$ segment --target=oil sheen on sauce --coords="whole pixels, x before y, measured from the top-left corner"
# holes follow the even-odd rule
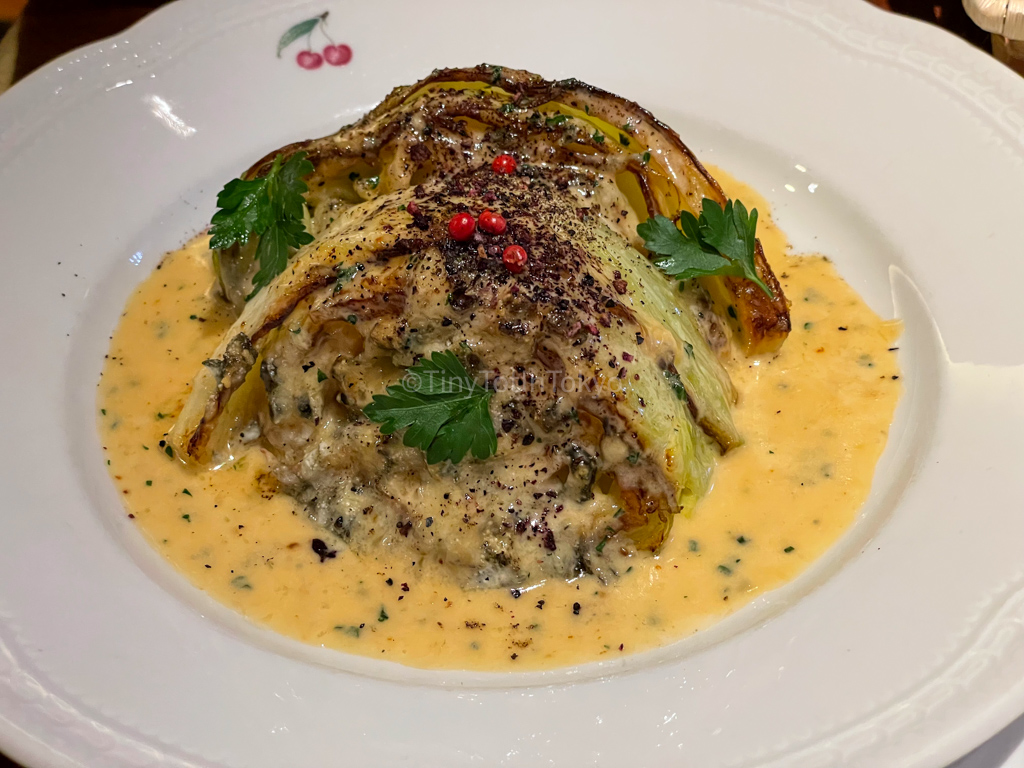
[[[130,299],[112,340],[99,388],[99,424],[108,466],[129,513],[147,539],[195,585],[253,621],[308,643],[420,667],[492,670],[541,669],[605,659],[664,645],[699,631],[763,593],[794,578],[844,533],[866,498],[901,389],[894,345],[900,324],[880,319],[821,256],[791,256],[784,235],[771,223],[766,202],[752,190],[713,169],[728,194],[758,208],[760,238],[791,304],[793,331],[776,358],[756,360],[737,359],[728,366],[741,398],[733,416],[747,443],[718,461],[712,490],[689,520],[680,516],[658,557],[641,557],[617,583],[602,585],[592,577],[543,585],[518,595],[508,590],[465,591],[440,573],[382,551],[374,559],[340,548],[335,557],[321,561],[310,543],[323,535],[289,499],[268,489],[261,454],[255,449],[216,471],[194,471],[169,454],[163,441],[183,403],[193,375],[232,322],[211,293],[213,278],[205,237],[166,257]]]

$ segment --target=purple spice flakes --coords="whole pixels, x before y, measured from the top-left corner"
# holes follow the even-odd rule
[[[337,554],[337,550],[330,550],[325,542],[318,538],[314,538],[311,543],[312,549],[319,557],[321,563],[327,559],[331,559],[335,558]]]
[[[622,359],[626,362],[633,362],[635,357],[631,354],[627,352],[623,352],[622,355]]]

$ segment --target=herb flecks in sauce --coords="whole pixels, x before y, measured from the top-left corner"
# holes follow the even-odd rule
[[[821,257],[786,257],[784,240],[764,214],[768,207],[750,190],[734,186],[725,174],[712,170],[731,196],[742,198],[762,212],[758,233],[793,302],[794,328],[810,323],[814,332],[793,334],[769,366],[734,365],[729,371],[743,398],[734,415],[748,445],[719,462],[714,489],[687,519],[680,516],[658,560],[636,558],[613,588],[598,587],[589,576],[573,584],[549,583],[513,599],[507,589],[463,592],[431,564],[361,557],[332,542],[336,556],[322,563],[309,542],[324,535],[281,493],[264,499],[257,479],[267,471],[258,452],[246,453],[217,472],[194,472],[166,450],[165,431],[181,402],[183,385],[230,324],[230,319],[207,294],[213,276],[203,242],[170,257],[131,301],[114,338],[99,392],[100,406],[109,412],[99,420],[112,475],[142,533],[187,576],[221,602],[276,630],[309,643],[418,666],[487,669],[532,669],[579,663],[647,649],[688,636],[757,595],[794,577],[846,531],[866,495],[901,386],[895,351],[896,326],[879,320]],[[158,345],[148,323],[156,313],[166,324],[165,339]],[[876,367],[858,365],[860,355],[869,354]],[[734,572],[729,577],[717,570],[720,563]],[[189,320],[191,313],[206,318],[205,324]],[[637,622],[623,621],[624,615],[645,617]],[[188,487],[194,498],[174,493]],[[160,450],[139,451],[142,442]]]

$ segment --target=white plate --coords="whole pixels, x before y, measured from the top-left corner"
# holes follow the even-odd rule
[[[533,766],[934,767],[945,765],[1024,711],[1024,356],[1018,299],[1024,278],[1024,81],[948,34],[871,8],[861,0],[657,0],[473,2],[186,0],[166,7],[126,33],[53,63],[0,98],[0,323],[4,369],[0,397],[0,746],[34,766]],[[308,648],[250,625],[197,592],[149,549],[124,515],[104,468],[94,423],[96,383],[108,336],[128,295],[160,256],[206,224],[219,186],[264,152],[295,139],[327,133],[360,114],[396,84],[412,82],[435,67],[484,61],[526,68],[553,78],[575,76],[636,99],[672,124],[698,154],[763,190],[797,249],[825,251],[878,311],[905,319],[901,358],[908,386],[870,499],[856,525],[826,557],[789,587],[766,595],[705,635],[615,663],[529,676],[425,672]],[[275,44],[286,27],[330,9],[329,32],[354,50],[352,63],[306,71],[295,64],[297,43],[277,59]]]

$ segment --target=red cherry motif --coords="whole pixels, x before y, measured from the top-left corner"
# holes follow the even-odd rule
[[[333,66],[344,66],[352,60],[353,54],[351,47],[345,44],[336,44],[327,29],[328,10],[319,15],[306,19],[288,28],[278,40],[277,55],[280,59],[282,51],[300,40],[305,40],[305,49],[297,54],[296,60],[300,67],[309,70],[319,69],[325,60]],[[312,41],[315,33],[326,39],[326,45],[321,53],[314,51]]]
[[[509,271],[516,274],[522,272],[527,262],[528,258],[527,253],[524,248],[518,245],[511,245],[504,250],[502,258],[505,266]]]
[[[352,58],[352,48],[346,44],[336,45],[327,45],[323,50],[323,57],[329,65],[338,66],[342,66],[348,64]]]
[[[492,170],[496,173],[509,175],[515,173],[517,167],[517,163],[514,157],[509,154],[502,154],[495,158],[492,164]]]
[[[323,57],[319,54],[310,50],[305,50],[299,52],[296,58],[298,65],[304,69],[311,70],[319,68],[323,62]]]
[[[501,235],[506,231],[507,222],[501,215],[486,209],[479,217],[479,225],[480,229],[488,233],[496,235]]]
[[[464,241],[472,237],[476,227],[476,223],[473,217],[468,213],[456,213],[450,220],[448,224],[448,231],[452,238],[458,241]]]

